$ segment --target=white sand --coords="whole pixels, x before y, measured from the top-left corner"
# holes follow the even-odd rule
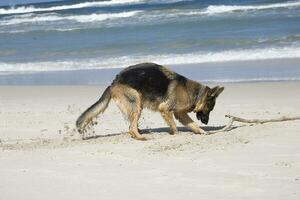
[[[144,142],[131,139],[126,133],[128,124],[124,122],[121,114],[113,103],[99,119],[99,123],[95,128],[94,139],[80,140],[77,133],[73,131],[75,121],[80,113],[99,98],[104,88],[95,86],[23,87],[1,86],[0,93],[0,200],[23,199],[127,199],[229,199],[300,199],[300,121],[272,123],[252,126],[236,123],[236,128],[229,132],[205,136],[195,135],[183,128],[177,136],[168,135],[166,126],[158,113],[144,112],[140,121],[140,129],[152,129],[146,136],[149,140]],[[228,113],[247,118],[269,118],[300,115],[300,82],[273,82],[263,83],[227,84],[224,93],[220,95],[206,131],[227,124],[227,119],[223,116]]]

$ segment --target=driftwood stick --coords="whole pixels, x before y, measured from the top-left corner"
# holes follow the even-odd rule
[[[235,121],[245,123],[259,123],[261,124],[271,122],[278,122],[285,121],[296,120],[300,120],[300,116],[294,117],[287,117],[285,116],[277,118],[269,119],[246,119],[238,117],[237,117],[230,115],[226,115],[224,116],[232,119],[234,120],[232,121]]]
[[[220,132],[224,132],[228,131],[232,129],[232,125],[234,121],[234,119],[232,118],[230,118],[228,124],[224,127],[221,129],[213,131],[210,131],[206,132],[207,135],[216,133]]]
[[[232,127],[234,121],[245,123],[256,124],[260,124],[272,122],[290,121],[293,120],[300,120],[300,116],[292,117],[287,117],[285,116],[277,118],[269,119],[246,119],[230,115],[225,115],[225,117],[229,118],[229,122],[228,123],[224,128],[217,130],[213,131],[209,131],[208,134],[211,134],[219,132],[224,132],[229,131],[233,128]]]

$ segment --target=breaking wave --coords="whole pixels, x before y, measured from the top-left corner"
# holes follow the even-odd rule
[[[130,65],[143,62],[155,62],[166,65],[185,64],[207,63],[218,62],[235,61],[258,60],[285,58],[300,58],[300,47],[285,47],[279,48],[254,49],[242,50],[233,50],[218,52],[199,52],[187,54],[175,54],[153,55],[145,55],[125,56],[114,58],[108,58],[88,59],[78,60],[56,61],[21,63],[0,63],[0,72],[13,72],[17,73],[28,72],[51,71],[58,71],[81,70],[87,69],[116,68],[121,68]]]
[[[104,7],[108,6],[125,5],[130,5],[146,3],[151,4],[163,4],[174,3],[183,1],[187,1],[185,0],[164,0],[166,1],[158,0],[151,1],[141,0],[111,0],[107,1],[101,1],[87,2],[69,5],[65,5],[49,7],[42,8],[42,7],[27,6],[13,7],[6,9],[2,8],[1,10],[0,8],[0,14],[19,14],[23,13],[42,12],[55,11],[72,9],[76,9],[92,7]]]
[[[235,12],[257,10],[281,8],[287,8],[300,7],[300,2],[291,2],[270,4],[258,5],[254,6],[220,5],[211,5],[206,8],[202,9],[190,9],[188,10],[174,9],[159,11],[142,11],[140,10],[123,12],[119,13],[95,13],[83,15],[65,15],[56,13],[52,13],[36,14],[30,12],[43,11],[53,11],[61,9],[66,9],[79,8],[91,6],[98,6],[122,4],[131,4],[135,3],[150,2],[143,0],[113,0],[109,1],[93,2],[88,2],[71,5],[59,6],[52,7],[46,8],[24,7],[13,8],[9,9],[0,9],[0,14],[17,13],[26,13],[22,15],[16,15],[4,17],[0,20],[0,25],[15,25],[25,23],[30,23],[37,24],[41,22],[56,21],[60,21],[67,20],[67,22],[71,20],[77,22],[81,23],[103,21],[108,19],[130,17],[137,14],[142,12],[144,14],[139,16],[141,18],[134,20],[137,22],[145,23],[143,22],[155,23],[163,21],[172,20],[186,16],[207,16],[225,13],[230,13]],[[177,2],[182,0],[157,1],[149,1],[155,3],[168,2]],[[126,23],[133,23],[133,21],[130,21]],[[69,26],[67,30],[72,30]]]
[[[286,8],[298,7],[300,6],[300,2],[298,1],[296,2],[291,2],[281,3],[269,4],[250,6],[252,5],[247,6],[229,5],[212,5],[207,7],[202,13],[205,14],[216,14],[232,12],[244,11],[261,10],[269,9]]]
[[[0,9],[0,14],[14,14],[27,13],[36,12],[55,11],[62,10],[75,9],[91,7],[98,7],[109,6],[118,5],[131,4],[135,4],[141,2],[141,0],[109,0],[111,1],[86,2],[77,4],[69,5],[56,6],[45,8],[40,8],[32,6],[23,6],[15,8],[14,7],[7,9]]]
[[[107,19],[123,18],[130,17],[136,15],[136,14],[142,12],[140,11],[128,11],[130,12],[110,13],[103,13],[95,14],[97,13],[86,15],[77,15],[63,16],[52,13],[48,14],[40,15],[36,15],[28,14],[16,17],[11,18],[7,20],[4,20],[0,21],[0,25],[14,25],[24,23],[36,23],[53,21],[70,20],[82,23],[100,21],[109,20]]]

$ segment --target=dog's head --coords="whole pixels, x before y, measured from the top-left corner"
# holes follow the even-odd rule
[[[209,115],[212,110],[213,110],[215,105],[216,99],[219,95],[224,89],[224,87],[217,86],[213,88],[212,89],[208,87],[206,88],[204,93],[198,101],[195,106],[194,111],[198,120],[201,120],[202,123],[207,124],[209,120]]]

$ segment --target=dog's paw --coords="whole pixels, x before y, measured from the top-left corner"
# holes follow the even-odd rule
[[[198,134],[208,135],[209,133],[201,129],[199,130],[198,130],[193,133]]]
[[[142,137],[144,136],[140,137],[133,137],[134,139],[142,141],[147,141],[146,137]]]
[[[207,135],[211,134],[210,133],[206,131],[204,131],[200,134]]]
[[[178,134],[178,131],[177,130],[175,131],[170,131],[171,136],[172,135],[174,135]]]

